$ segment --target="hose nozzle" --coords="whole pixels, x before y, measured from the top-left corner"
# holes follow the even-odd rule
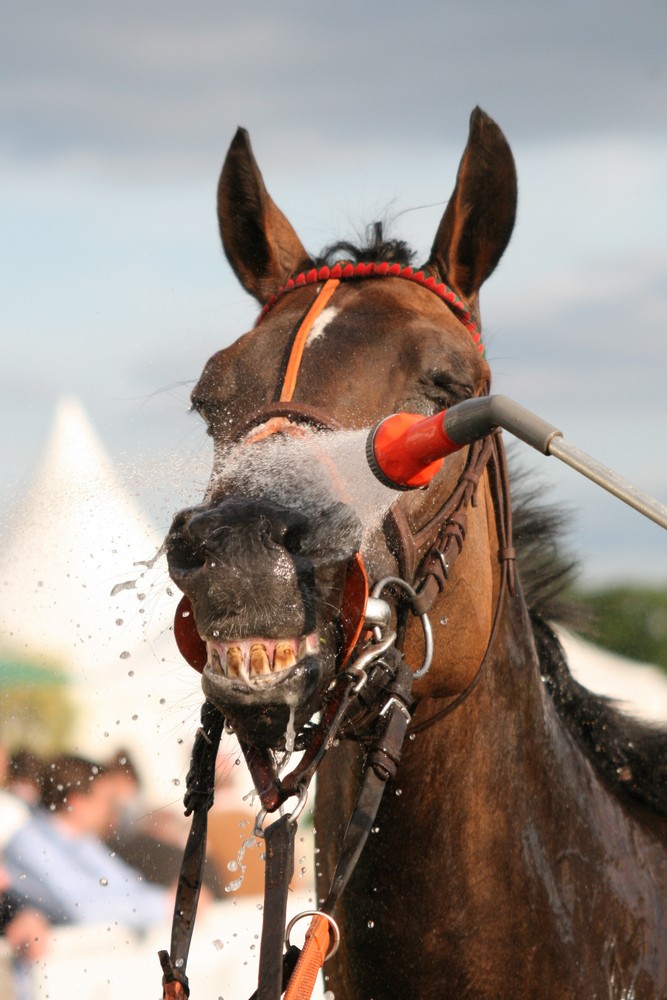
[[[399,412],[387,417],[376,426],[368,438],[366,452],[370,467],[376,477],[385,485],[393,489],[404,490],[426,487],[440,469],[446,456],[460,449],[463,445],[451,440],[445,429],[445,419],[448,411],[443,411],[427,418],[413,413]]]
[[[497,427],[502,427],[544,454],[549,454],[554,438],[562,436],[559,430],[501,394],[468,399],[430,417],[401,412],[386,418],[372,431],[367,444],[367,456],[371,469],[379,480],[392,489],[412,489],[426,486],[441,468],[445,457],[473,441],[488,435]]]

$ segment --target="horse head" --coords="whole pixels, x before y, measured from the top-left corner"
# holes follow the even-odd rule
[[[455,185],[426,262],[414,270],[405,244],[378,239],[366,253],[341,244],[326,258],[312,258],[267,191],[244,130],[238,130],[226,157],[218,188],[218,214],[224,250],[241,284],[263,307],[258,325],[209,360],[191,396],[214,441],[214,469],[204,502],[176,515],[167,539],[170,574],[187,599],[179,627],[192,662],[203,670],[203,689],[245,742],[268,746],[284,745],[287,730],[298,731],[320,706],[324,694],[357,639],[363,620],[363,574],[373,581],[389,575],[411,576],[433,539],[431,527],[466,468],[466,452],[450,457],[427,490],[397,494],[389,517],[368,529],[362,504],[352,502],[325,445],[343,432],[367,430],[399,409],[426,416],[488,391],[491,375],[480,344],[479,288],[496,266],[510,238],[516,209],[516,176],[510,148],[495,122],[476,108]],[[469,684],[488,644],[498,583],[496,526],[484,476],[467,515],[466,540],[440,605],[435,630],[444,634],[429,675],[415,683],[416,698],[455,696]],[[417,621],[409,621],[405,635],[405,658],[419,662],[422,640]],[[415,540],[408,567],[397,536],[407,533]]]

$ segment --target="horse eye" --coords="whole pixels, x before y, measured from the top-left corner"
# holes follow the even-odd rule
[[[447,372],[433,371],[428,373],[427,382],[427,392],[430,398],[443,403],[448,407],[472,396],[473,392],[472,386],[455,382]]]
[[[209,436],[212,435],[212,424],[207,414],[206,409],[202,401],[201,401],[192,397],[189,409],[189,413],[195,413],[203,420],[206,425],[206,432]]]

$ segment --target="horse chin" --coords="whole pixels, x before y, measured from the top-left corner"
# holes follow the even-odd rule
[[[253,638],[220,642],[207,641],[208,660],[202,675],[202,688],[207,700],[219,709],[240,741],[253,746],[292,750],[295,734],[320,706],[323,693],[335,672],[335,656],[332,643],[323,635],[313,633],[298,639],[269,639]]]

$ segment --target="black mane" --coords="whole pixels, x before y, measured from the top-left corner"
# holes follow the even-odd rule
[[[320,256],[314,259],[314,264],[318,267],[329,266],[341,260],[345,260],[354,263],[382,262],[395,263],[405,266],[412,264],[415,258],[416,254],[404,241],[395,239],[387,239],[384,235],[384,227],[382,222],[377,222],[368,226],[364,235],[358,244],[350,241],[338,241],[325,247]]]
[[[565,727],[605,781],[620,797],[642,803],[658,815],[667,817],[667,730],[651,726],[621,712],[610,699],[591,692],[576,681],[569,670],[564,652],[551,623],[557,622],[571,627],[581,625],[583,620],[576,608],[563,599],[563,592],[572,580],[574,564],[562,555],[563,515],[537,501],[538,491],[527,492],[525,484],[519,488],[520,497],[513,507],[518,564],[532,625],[543,680]]]

